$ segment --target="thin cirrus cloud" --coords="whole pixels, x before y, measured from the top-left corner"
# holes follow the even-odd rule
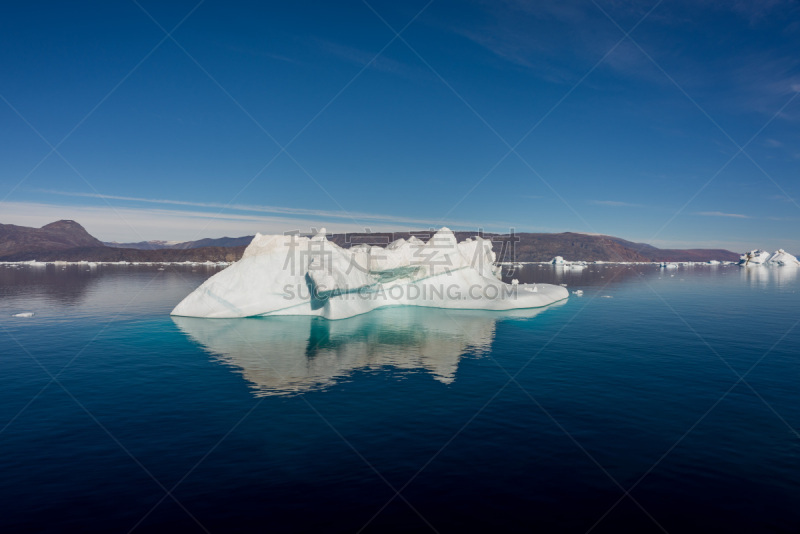
[[[40,192],[62,196],[125,201],[132,202],[190,207],[195,208],[206,208],[230,211],[265,213],[288,216],[309,217],[321,220],[344,220],[354,223],[361,223],[367,221],[373,221],[402,224],[427,225],[431,223],[433,219],[412,218],[382,214],[343,211],[323,210],[277,206],[232,204],[209,202],[199,202],[165,199],[159,199],[92,193],[68,192],[53,190],[44,190]],[[473,226],[474,222],[456,221],[449,221],[449,224],[460,226]]]
[[[697,214],[702,216],[717,217],[737,218],[742,219],[753,219],[753,217],[743,214],[729,213],[717,211],[706,211],[702,212],[697,212]]]
[[[326,54],[348,63],[350,63],[364,67],[369,67],[382,72],[411,79],[415,79],[422,75],[428,76],[427,72],[408,66],[400,62],[373,51],[367,51],[326,40],[314,38],[309,40]]]
[[[796,201],[791,197],[786,195],[780,194],[778,195],[771,195],[765,198],[769,199],[767,200],[772,200],[785,202],[789,203],[793,203]]]
[[[642,204],[632,203],[622,201],[606,200],[590,200],[589,203],[595,205],[615,207],[644,207]]]
[[[305,231],[320,227],[322,220],[311,218],[276,216],[239,213],[221,213],[212,211],[163,209],[151,207],[135,208],[126,207],[61,205],[20,202],[10,202],[3,205],[4,222],[24,226],[37,227],[61,219],[72,219],[83,225],[89,233],[103,241],[134,242],[156,239],[171,241],[190,241],[206,237],[238,236],[251,235],[257,231],[264,233],[280,233],[290,230]],[[341,232],[364,231],[364,226],[352,222],[338,221],[332,230]],[[374,231],[382,231],[382,223],[374,225]]]
[[[188,201],[48,190],[38,192],[62,196],[104,200],[105,204],[90,206],[32,203],[3,203],[4,222],[29,226],[39,226],[60,218],[76,220],[103,240],[130,241],[142,241],[152,239],[187,241],[207,237],[218,237],[222,235],[249,235],[255,232],[280,233],[289,230],[306,230],[323,226],[334,232],[397,231],[437,228],[445,224],[457,229],[505,231],[509,228],[522,228],[518,224],[494,221],[468,221],[415,218],[372,213],[318,210],[277,206],[246,205]],[[142,206],[112,205],[109,201],[142,204]]]

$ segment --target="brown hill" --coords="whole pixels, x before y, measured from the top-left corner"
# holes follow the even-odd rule
[[[209,247],[186,250],[143,250],[108,247],[92,236],[77,222],[70,220],[60,220],[39,228],[33,228],[8,224],[0,224],[0,261],[27,261],[31,260],[46,261],[101,261],[108,262],[121,261],[144,262],[220,261],[234,261],[241,257],[244,247]]]
[[[103,243],[93,237],[77,222],[70,220],[60,220],[38,228],[33,228],[8,224],[0,224],[0,258],[44,250],[53,251],[59,251],[79,247],[102,247]]]

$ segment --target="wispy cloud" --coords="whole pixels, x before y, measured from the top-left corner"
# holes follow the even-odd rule
[[[784,143],[780,141],[771,138],[764,141],[764,145],[771,148],[779,148],[784,146]]]
[[[795,3],[790,0],[759,0],[755,1],[741,0],[732,1],[728,0],[700,0],[699,4],[709,6],[724,11],[732,11],[745,19],[752,25],[757,23],[773,12],[792,8]]]
[[[642,204],[632,203],[622,201],[606,200],[590,200],[589,203],[595,205],[615,207],[644,207]]]
[[[301,63],[298,60],[284,55],[274,53],[248,46],[229,44],[225,47],[232,52],[236,53],[236,54],[268,58],[278,61],[288,63],[297,64]]]
[[[94,236],[104,241],[130,242],[144,240],[190,241],[205,237],[242,236],[257,233],[280,233],[293,230],[307,231],[324,226],[331,232],[344,232],[365,231],[364,226],[354,222],[326,220],[322,218],[274,216],[194,210],[176,210],[153,208],[63,205],[22,202],[8,202],[3,205],[3,222],[25,226],[39,227],[59,219],[72,219],[80,223]],[[410,229],[407,225],[377,223],[369,226],[372,231],[381,231]]]
[[[504,0],[478,2],[483,16],[454,25],[451,30],[489,51],[502,60],[525,68],[548,81],[573,84],[584,71],[614,46],[613,52],[604,59],[600,71],[607,68],[622,80],[637,79],[653,85],[671,86],[661,67],[702,104],[711,103],[732,110],[749,110],[772,116],[792,93],[800,91],[797,55],[790,44],[765,47],[731,48],[726,61],[709,61],[706,56],[694,53],[692,47],[675,47],[673,33],[682,31],[722,13],[729,19],[732,13],[741,20],[718,38],[722,43],[732,31],[748,32],[748,25],[788,34],[797,32],[798,3],[792,0],[766,0],[762,2],[746,0],[683,0],[661,3],[650,13],[651,2],[582,2],[578,0],[554,1]],[[618,42],[623,34],[607,20],[603,10],[626,30],[647,13],[646,26],[655,31],[636,31],[626,40]],[[799,120],[796,108],[789,108],[779,116],[784,119]],[[610,83],[592,75],[585,83],[590,84]],[[639,44],[660,64],[657,68],[639,48]]]
[[[437,218],[412,218],[387,214],[326,210],[320,210],[279,206],[234,204],[229,204],[210,202],[198,202],[178,200],[149,198],[77,192],[69,192],[53,190],[40,190],[40,192],[62,196],[133,202],[141,203],[217,209],[227,212],[239,212],[264,213],[294,217],[310,217],[319,221],[341,220],[356,224],[369,224],[375,222],[410,225],[426,227],[436,222]],[[474,222],[460,221],[449,221],[451,225],[468,227],[473,226]],[[491,223],[495,226],[504,226],[499,223]]]
[[[786,195],[780,194],[776,195],[771,195],[767,197],[765,197],[769,200],[775,200],[788,203],[794,203],[795,201],[794,199]]]
[[[252,235],[256,232],[267,233],[281,233],[292,230],[309,231],[323,226],[332,232],[394,231],[438,228],[441,224],[438,217],[427,219],[368,213],[353,213],[274,206],[242,205],[228,206],[222,203],[186,201],[58,191],[48,190],[47,194],[145,204],[140,206],[115,202],[113,206],[106,203],[99,205],[81,205],[35,202],[3,202],[2,223],[38,227],[60,219],[73,219],[84,225],[90,233],[105,241],[135,241],[155,239],[163,240],[186,241],[209,237]],[[449,220],[445,223],[453,229],[497,231],[502,232],[514,227],[519,231],[531,231],[538,230],[509,222]]]
[[[317,38],[310,38],[309,41],[314,44],[325,53],[331,56],[346,62],[361,66],[370,66],[370,68],[389,74],[403,77],[411,79],[415,79],[421,76],[429,77],[427,72],[388,57],[384,53],[376,57],[376,52],[371,52],[345,45]]]
[[[703,212],[697,212],[698,215],[714,217],[725,217],[730,218],[749,219],[753,219],[753,217],[743,214],[729,213],[717,211],[707,211]]]
[[[722,101],[728,105],[757,111],[771,116],[800,90],[800,76],[797,72],[798,61],[795,54],[787,53],[780,50],[769,50],[749,54],[738,57],[737,66],[729,71],[715,72],[713,79],[725,80],[727,85],[735,89],[722,96]],[[777,116],[781,119],[795,121],[800,118],[794,106],[788,106]],[[779,139],[768,139],[763,143],[770,148],[778,148],[786,144]]]

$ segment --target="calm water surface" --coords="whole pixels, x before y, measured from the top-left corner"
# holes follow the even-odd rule
[[[7,532],[147,532],[160,531],[383,532],[387,531],[588,532],[795,532],[800,530],[800,287],[797,268],[686,266],[667,271],[650,265],[590,266],[582,270],[529,264],[510,276],[524,282],[562,283],[585,292],[553,307],[509,313],[392,308],[341,321],[296,317],[225,320],[171,318],[169,311],[218,267],[0,266],[0,530]],[[20,312],[35,312],[34,317],[11,317]]]

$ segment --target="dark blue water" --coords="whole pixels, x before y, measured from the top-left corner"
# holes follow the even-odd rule
[[[530,265],[512,275],[520,280],[562,283],[585,292],[560,305],[536,312],[497,313],[394,308],[343,321],[288,317],[234,320],[172,319],[170,308],[217,269],[204,267],[0,267],[0,531],[41,532],[265,531],[276,532],[492,531],[527,532],[794,532],[800,528],[800,284],[796,269],[693,266],[667,271],[651,266],[590,266],[583,271]],[[31,318],[10,317],[19,312],[35,312]]]

